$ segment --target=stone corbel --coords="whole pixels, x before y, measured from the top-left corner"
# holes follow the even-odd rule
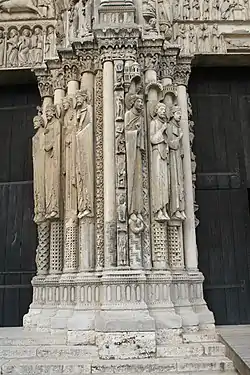
[[[39,92],[42,99],[46,98],[47,97],[53,97],[53,90],[52,79],[51,75],[47,70],[43,69],[35,69],[34,72],[37,78]]]

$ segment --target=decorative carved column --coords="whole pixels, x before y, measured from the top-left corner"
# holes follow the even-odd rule
[[[90,52],[83,50],[80,54],[84,57],[84,61],[82,58],[80,67],[81,73],[80,89],[89,95],[89,103],[90,117],[89,124],[86,125],[83,136],[88,138],[87,144],[88,150],[85,154],[85,160],[88,154],[90,160],[86,160],[86,163],[89,163],[88,170],[89,178],[88,189],[88,213],[82,217],[79,218],[79,272],[93,270],[95,266],[95,223],[94,200],[94,182],[95,180],[94,175],[95,171],[94,166],[95,166],[94,147],[95,107],[94,87],[95,81],[93,57]],[[92,163],[88,162],[92,159]]]
[[[104,174],[104,264],[106,269],[116,265],[116,220],[115,177],[115,132],[114,109],[114,68],[111,54],[106,53],[102,55],[103,69],[103,142]]]
[[[184,222],[184,242],[185,264],[187,271],[186,276],[182,275],[180,279],[177,273],[176,276],[176,281],[178,280],[179,286],[176,285],[174,294],[178,297],[175,306],[181,312],[183,305],[186,305],[184,312],[184,326],[188,329],[196,321],[190,312],[190,302],[198,319],[200,327],[214,329],[214,319],[213,315],[208,309],[203,297],[202,284],[204,279],[202,274],[198,270],[198,263],[195,226],[194,201],[192,177],[191,155],[189,130],[188,109],[188,99],[186,89],[191,69],[191,62],[190,58],[182,58],[177,61],[175,76],[175,83],[177,84],[178,100],[179,105],[182,111],[181,125],[183,133],[183,147],[184,157],[183,161],[184,177],[185,205],[186,220]],[[181,279],[186,279],[184,283]]]

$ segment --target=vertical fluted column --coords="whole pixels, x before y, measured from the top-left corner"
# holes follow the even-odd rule
[[[185,202],[185,207],[186,219],[184,222],[184,243],[185,263],[187,270],[197,270],[198,261],[197,260],[196,235],[195,230],[195,222],[192,180],[192,169],[191,167],[189,130],[186,87],[191,69],[190,62],[183,63],[178,63],[176,69],[175,80],[177,85],[178,99],[178,103],[181,108],[182,113],[181,124],[183,134],[183,138],[182,140],[184,156],[183,160],[184,180]]]
[[[108,268],[116,265],[116,211],[115,188],[115,133],[114,110],[114,78],[113,61],[104,58],[103,67],[103,147],[104,169],[104,247],[105,267]]]

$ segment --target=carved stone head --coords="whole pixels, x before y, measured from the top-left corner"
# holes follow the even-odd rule
[[[136,94],[131,96],[131,107],[135,108],[138,112],[141,112],[143,109],[144,105],[143,100],[143,96],[141,95]]]
[[[181,109],[179,106],[175,105],[172,108],[172,116],[175,120],[176,122],[180,122],[182,116]]]
[[[80,108],[81,107],[86,107],[89,103],[89,95],[87,90],[79,90],[76,94],[75,98],[76,100],[76,107]]]
[[[40,115],[38,115],[34,117],[33,120],[34,129],[39,129],[40,127],[44,127],[44,120],[42,116]]]
[[[47,122],[51,122],[52,119],[56,117],[56,107],[53,105],[48,105],[45,110],[45,114]]]
[[[71,98],[67,96],[63,98],[62,103],[63,110],[66,111],[70,108],[72,107],[72,98]]]
[[[160,102],[160,103],[157,104],[155,108],[155,115],[161,119],[164,120],[166,119],[166,106],[165,104]]]

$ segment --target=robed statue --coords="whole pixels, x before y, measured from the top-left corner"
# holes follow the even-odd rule
[[[75,101],[76,99],[76,116],[77,122],[76,145],[76,160],[77,182],[78,206],[78,217],[81,218],[87,216],[92,217],[94,213],[94,166],[93,143],[93,118],[91,100],[89,92],[86,90],[81,90],[76,93]]]
[[[33,161],[34,181],[34,214],[35,212],[34,221],[38,224],[45,220],[45,158],[44,139],[45,141],[44,134],[44,118],[40,115],[36,115],[33,120],[34,128],[36,132],[32,140]]]
[[[144,105],[142,96],[135,94],[127,94],[126,105],[127,110],[125,114],[125,136],[126,148],[127,170],[128,199],[128,215],[136,214],[135,215],[141,214],[143,207],[143,182],[142,159],[142,154],[145,149],[145,135],[144,124],[143,109]]]
[[[77,190],[76,167],[76,134],[77,126],[76,111],[73,107],[73,98],[68,96],[62,99],[63,115],[63,159],[63,163],[65,178],[65,214],[66,218],[75,218],[77,215]]]
[[[168,127],[166,112],[166,107],[164,103],[157,103],[154,113],[154,117],[150,124],[151,159],[151,179],[152,201],[152,206],[153,212],[157,221],[165,221],[170,219],[168,214],[169,200],[169,150],[168,139],[166,131]]]
[[[183,171],[183,158],[182,141],[183,133],[180,126],[181,115],[181,111],[180,107],[174,105],[172,108],[172,112],[170,120],[168,124],[167,131],[167,136],[169,148],[169,160],[170,182],[170,207],[169,212],[172,219],[183,220],[187,219],[184,211],[185,207],[184,194]]]
[[[61,124],[56,114],[56,107],[53,105],[48,105],[45,110],[46,123],[45,126],[45,143],[44,147],[45,151],[45,193],[46,215],[47,218],[54,219],[59,218],[59,214],[60,208],[59,204],[60,190],[61,154]]]

